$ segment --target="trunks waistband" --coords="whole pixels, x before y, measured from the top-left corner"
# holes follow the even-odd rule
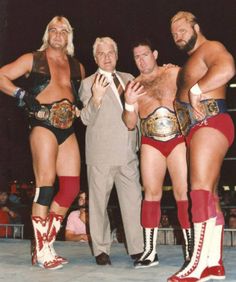
[[[41,104],[41,110],[35,113],[29,113],[29,117],[37,119],[50,126],[61,129],[66,129],[71,127],[76,117],[76,106],[66,99],[62,99],[64,100],[57,101],[51,104]]]
[[[227,111],[227,109],[226,104],[224,99],[207,99],[200,102],[202,103],[205,114],[204,118],[200,120],[196,118],[192,107],[189,103],[182,102],[178,100],[174,101],[174,106],[181,131],[184,136],[188,135],[189,130],[195,125],[211,117],[218,115],[219,113],[223,113]]]
[[[150,137],[156,140],[161,141],[168,141],[172,139],[181,134],[175,113],[169,109],[165,107],[160,107],[156,109],[147,117],[142,119],[141,120],[141,130],[142,136]]]

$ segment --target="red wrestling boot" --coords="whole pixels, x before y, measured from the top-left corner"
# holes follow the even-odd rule
[[[182,270],[178,272],[169,278],[167,282],[194,282],[201,281],[201,277],[203,273],[207,266],[207,261],[209,253],[210,245],[212,241],[213,232],[216,220],[216,217],[211,217],[208,211],[208,208],[211,196],[211,192],[204,190],[195,190],[191,192],[192,206],[192,217],[194,224],[194,248],[192,256],[190,261],[188,265]]]
[[[48,224],[47,220],[42,219],[40,216],[32,216],[33,230],[34,228],[35,243],[34,250],[32,254],[32,263],[33,265],[37,263],[40,267],[51,270],[62,268],[62,265],[52,256],[48,243],[47,238]]]
[[[225,279],[225,270],[223,264],[222,258],[223,248],[224,223],[223,213],[218,213],[217,216],[216,224],[214,228],[213,235],[210,247],[209,254],[207,262],[207,266],[205,270],[203,272],[201,276],[201,281],[207,281],[211,279],[214,279],[221,280]]]
[[[56,261],[57,261],[61,264],[67,264],[68,262],[68,260],[58,255],[55,250],[53,244],[55,242],[57,234],[59,231],[61,227],[61,224],[63,220],[63,216],[61,215],[59,215],[53,212],[49,212],[48,219],[47,217],[48,223],[48,230],[47,237],[48,243],[52,256],[55,257]]]

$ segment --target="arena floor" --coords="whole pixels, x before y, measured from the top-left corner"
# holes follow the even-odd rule
[[[82,243],[58,241],[54,244],[58,253],[68,258],[70,262],[61,269],[52,271],[42,269],[35,266],[31,266],[30,249],[30,241],[17,239],[0,239],[0,281],[9,282],[86,282],[94,282],[98,281],[107,282],[144,282],[148,281],[162,282],[166,281],[168,277],[177,271],[182,262],[182,253],[181,246],[164,245],[158,246],[158,252],[160,264],[157,266],[145,269],[134,269],[130,258],[127,254],[123,244],[113,243],[111,255],[112,266],[99,266],[95,264],[94,258],[87,243]],[[226,268],[226,272],[227,276],[225,282],[236,282],[236,247],[225,247],[224,252],[224,264]]]

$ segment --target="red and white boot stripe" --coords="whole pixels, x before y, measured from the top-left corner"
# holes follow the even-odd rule
[[[209,249],[210,243],[212,239],[212,232],[214,228],[215,224],[215,218],[211,218],[203,222],[194,223],[194,249],[192,257],[188,265],[183,270],[168,278],[168,282],[195,282],[200,280],[202,273],[207,266],[207,260]]]
[[[56,261],[54,256],[52,256],[48,243],[47,238],[48,225],[48,221],[45,219],[43,219],[39,216],[32,216],[32,220],[35,238],[35,246],[34,250],[32,254],[32,264],[36,263],[41,267],[43,268],[52,270],[62,268],[62,264],[57,261]]]
[[[203,272],[201,276],[201,281],[203,282],[212,279],[222,280],[225,279],[225,269],[223,265],[222,257],[223,245],[224,226],[222,225],[216,225],[214,228],[212,239],[210,246],[209,253],[207,261],[207,266]]]
[[[57,234],[59,231],[60,230],[63,219],[63,216],[52,212],[50,212],[47,219],[48,221],[48,227],[47,238],[49,246],[52,256],[54,256],[57,261],[62,264],[67,264],[68,262],[69,261],[65,258],[58,255],[55,250],[53,244],[55,242]]]

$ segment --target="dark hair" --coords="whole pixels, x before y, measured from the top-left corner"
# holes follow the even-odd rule
[[[131,47],[132,52],[133,50],[133,49],[139,46],[148,46],[152,52],[156,49],[153,46],[151,42],[148,38],[143,38],[141,39],[136,39],[132,42]]]

